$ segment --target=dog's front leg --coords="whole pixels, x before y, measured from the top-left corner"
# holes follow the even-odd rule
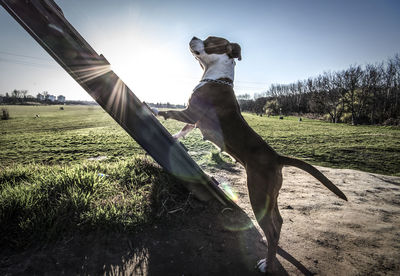
[[[158,112],[158,116],[163,116],[165,120],[166,119],[170,118],[187,123],[179,132],[173,135],[173,138],[178,139],[179,139],[186,136],[189,132],[195,128],[195,116],[190,110],[186,109],[187,110],[179,111],[173,111],[175,110],[167,111],[162,111]]]
[[[207,111],[207,109],[203,108],[202,107],[195,104],[189,104],[187,108],[184,110],[180,111],[172,110],[166,111],[162,111],[158,112],[158,115],[164,117],[164,119],[169,119],[169,118],[177,120],[183,122],[187,123],[181,130],[181,131],[173,135],[174,139],[178,139],[185,136],[192,130],[196,127],[196,123],[202,118]]]
[[[159,111],[158,114],[159,116],[163,116],[165,120],[170,118],[173,119],[190,124],[194,124],[193,125],[197,122],[197,117],[195,113],[189,109],[187,107],[187,109],[180,111],[173,110],[165,111]]]
[[[189,132],[195,128],[195,125],[191,124],[186,124],[179,132],[173,135],[173,138],[177,139],[177,140],[181,138],[184,138]]]

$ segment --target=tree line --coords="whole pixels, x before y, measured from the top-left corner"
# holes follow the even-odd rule
[[[242,110],[260,114],[275,115],[306,114],[313,114],[324,116],[333,123],[342,122],[354,124],[400,124],[400,58],[398,54],[384,62],[377,64],[368,64],[364,66],[353,65],[344,70],[333,72],[326,72],[314,77],[288,84],[272,84],[264,94],[253,100],[246,94],[237,97]]]
[[[7,92],[4,94],[0,94],[0,104],[9,105],[37,105],[41,104],[54,105],[60,104],[77,105],[96,105],[98,104],[94,101],[69,100],[61,102],[57,100],[52,101],[46,98],[47,95],[51,95],[46,91],[42,92],[44,99],[39,99],[29,94],[28,90],[21,90],[15,89],[11,92]]]
[[[15,89],[10,93],[5,93],[5,95],[1,95],[0,93],[0,102],[8,104],[21,103],[29,99],[30,100],[35,100],[34,96],[28,95],[28,90],[19,90]]]

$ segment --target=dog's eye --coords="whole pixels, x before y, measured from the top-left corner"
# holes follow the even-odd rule
[[[197,51],[193,51],[193,52],[195,55],[199,55],[201,53]]]

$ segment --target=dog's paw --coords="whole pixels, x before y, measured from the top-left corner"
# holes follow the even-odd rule
[[[157,116],[161,116],[166,120],[168,116],[167,117],[167,112],[165,111],[159,111],[157,114]]]
[[[267,269],[267,261],[266,259],[262,259],[258,261],[256,267],[260,272],[265,273],[266,273]]]
[[[178,139],[183,138],[185,137],[179,133],[177,133],[171,136],[176,140],[180,140]]]

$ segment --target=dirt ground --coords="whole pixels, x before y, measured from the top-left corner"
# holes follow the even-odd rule
[[[221,182],[227,181],[231,184],[239,197],[238,203],[244,211],[238,211],[224,208],[216,203],[209,204],[193,203],[193,209],[189,215],[177,216],[173,219],[163,221],[146,229],[135,235],[112,233],[105,234],[100,231],[87,236],[78,236],[52,244],[18,253],[0,249],[0,275],[202,275],[262,275],[254,269],[256,261],[264,257],[267,249],[255,221],[248,201],[245,171],[236,165],[209,172]],[[367,173],[351,170],[320,168],[347,195],[349,202],[343,202],[304,171],[289,167],[283,170],[284,180],[279,199],[281,213],[284,220],[280,242],[280,248],[278,258],[281,264],[280,275],[400,275],[400,178]]]

